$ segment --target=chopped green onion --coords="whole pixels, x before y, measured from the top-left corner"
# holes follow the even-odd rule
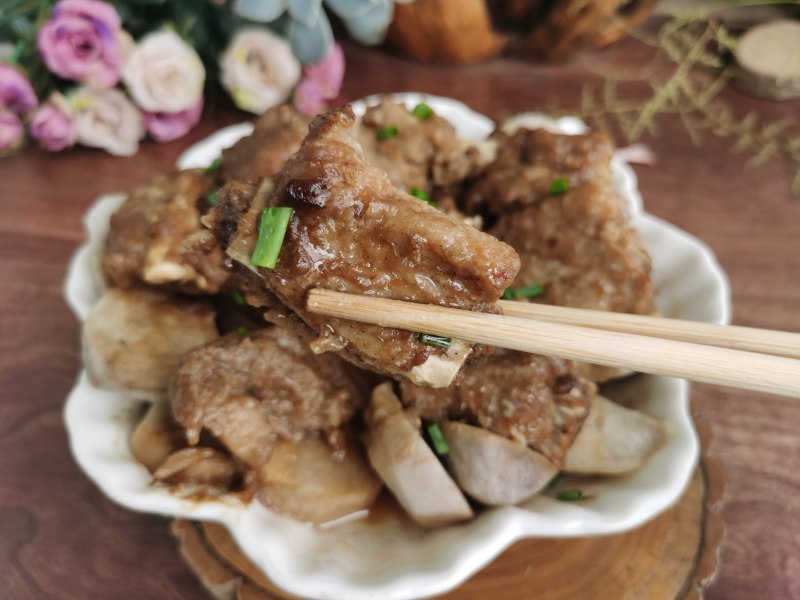
[[[560,501],[565,502],[574,502],[582,500],[586,498],[581,490],[577,489],[571,489],[569,490],[565,490],[557,494],[556,498]]]
[[[205,174],[210,175],[214,174],[218,171],[220,167],[222,162],[221,157],[218,157],[213,160],[205,170]]]
[[[502,294],[501,298],[505,300],[511,300],[523,298],[533,298],[542,294],[544,290],[543,285],[536,283],[515,290],[508,287]]]
[[[426,202],[430,201],[429,195],[423,190],[419,188],[413,187],[409,189],[408,193],[413,196],[417,198]]]
[[[432,423],[427,426],[427,431],[435,452],[440,456],[446,456],[449,452],[449,446],[440,427],[437,423]]]
[[[551,479],[548,483],[546,487],[548,490],[552,489],[564,478],[565,474],[562,470],[555,475]]]
[[[209,193],[206,197],[207,202],[212,206],[216,206],[220,201],[220,199],[217,193],[215,192],[211,192],[213,193]]]
[[[293,213],[293,209],[288,207],[266,207],[262,212],[257,243],[250,260],[251,265],[273,269],[276,265],[278,256],[285,236],[289,221]]]
[[[564,178],[554,179],[551,183],[549,193],[552,195],[557,195],[562,194],[568,191],[570,186],[568,180]]]
[[[391,125],[383,128],[377,131],[376,136],[379,141],[382,141],[397,137],[398,133],[398,129],[395,125]]]
[[[408,192],[410,195],[423,201],[430,205],[431,207],[436,208],[437,206],[436,202],[430,199],[430,196],[423,190],[419,188],[413,187],[408,190]]]
[[[422,343],[443,348],[449,348],[452,342],[451,338],[440,336],[430,335],[432,334],[419,333],[419,339]]]
[[[421,120],[426,120],[435,114],[433,110],[430,106],[423,102],[415,106],[411,113],[418,119]]]
[[[231,297],[234,303],[240,306],[245,306],[246,302],[244,295],[238,290],[233,290],[231,293]]]
[[[249,330],[247,327],[243,326],[238,326],[235,331],[239,336],[243,336],[247,335],[248,332],[249,334]]]

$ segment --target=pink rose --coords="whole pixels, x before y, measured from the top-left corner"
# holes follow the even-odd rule
[[[325,107],[326,101],[337,97],[341,90],[345,69],[344,55],[341,47],[338,43],[334,43],[326,57],[319,64],[303,67],[304,78],[296,88],[294,98],[294,104],[299,112],[307,114],[317,114]]]
[[[24,128],[19,116],[14,113],[8,111],[0,112],[0,156],[9,153],[17,148],[21,145],[24,134]]]
[[[199,122],[202,112],[204,101],[202,97],[199,102],[192,108],[178,112],[173,113],[151,112],[143,112],[145,127],[150,135],[158,142],[162,143],[171,141],[180,138],[186,134]]]
[[[26,115],[36,108],[37,104],[37,99],[34,91],[26,76],[19,70],[8,64],[0,63],[0,110],[7,110],[16,113]]]
[[[312,115],[317,115],[325,108],[326,102],[321,85],[313,79],[308,78],[304,78],[300,83],[295,90],[293,100],[294,105],[297,111],[303,114]]]
[[[34,115],[30,125],[30,136],[39,141],[46,150],[53,152],[59,151],[71,146],[76,142],[77,133],[72,118],[71,110],[66,101],[60,94],[54,93],[51,97]]]
[[[62,78],[84,82],[94,86],[105,88],[114,86],[119,80],[123,62],[123,54],[119,38],[121,31],[120,17],[111,4],[98,0],[61,0],[53,8],[52,17],[39,31],[37,40],[40,53],[47,67],[54,73]]]

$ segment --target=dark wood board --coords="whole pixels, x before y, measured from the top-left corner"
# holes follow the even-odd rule
[[[724,480],[718,462],[705,453],[685,493],[674,506],[643,526],[617,535],[576,539],[530,539],[517,542],[487,567],[453,591],[439,597],[443,600],[481,600],[491,595],[503,598],[528,598],[530,590],[536,590],[537,600],[567,600],[584,597],[589,589],[593,598],[613,598],[619,600],[696,600],[713,581],[724,531],[718,507],[724,488]],[[242,554],[225,528],[218,524],[174,520],[170,527],[179,544],[182,556],[204,585],[215,597],[230,600],[289,600],[295,597],[285,595]],[[699,427],[703,449],[709,446],[710,429],[706,424]]]
[[[136,158],[118,159],[87,148],[53,156],[32,148],[0,161],[0,453],[0,598],[86,600],[114,598],[203,599],[207,594],[180,557],[164,518],[132,513],[109,502],[80,471],[71,458],[62,422],[61,407],[80,367],[79,327],[62,300],[62,283],[68,259],[83,237],[81,216],[97,195],[132,187],[169,168],[182,150],[219,127],[247,118],[239,112],[216,109],[187,138],[168,145],[145,143]],[[716,252],[731,281],[736,324],[800,331],[800,201],[789,196],[790,165],[777,159],[751,171],[744,168],[747,156],[730,152],[730,141],[708,138],[702,147],[694,146],[677,118],[662,120],[659,137],[645,139],[657,155],[657,164],[636,168],[648,210],[703,239]],[[709,423],[714,433],[711,450],[727,475],[726,495],[721,511],[727,533],[715,582],[706,593],[708,599],[800,598],[800,433],[800,403],[760,394],[701,385],[691,388],[699,419]],[[634,41],[562,66],[539,66],[499,59],[464,69],[421,66],[379,51],[346,46],[348,65],[343,101],[378,92],[416,90],[454,97],[495,118],[523,109],[540,109],[552,102],[565,106],[577,105],[582,84],[602,84],[585,66],[601,64],[613,72],[639,64],[645,51]],[[753,99],[728,89],[723,96],[742,115],[754,108],[770,120],[800,114],[800,102],[776,103]]]

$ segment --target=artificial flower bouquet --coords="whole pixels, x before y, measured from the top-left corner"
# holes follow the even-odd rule
[[[120,157],[137,153],[139,142],[147,135],[162,143],[185,136],[200,120],[206,96],[224,91],[240,109],[259,114],[290,98],[299,111],[314,115],[339,94],[344,73],[344,55],[334,40],[326,9],[337,16],[355,39],[367,43],[379,43],[392,17],[393,0],[335,0],[300,2],[285,0],[116,0],[4,0],[0,7],[0,156],[16,151],[28,135],[50,151],[59,151],[78,144],[100,148]]]

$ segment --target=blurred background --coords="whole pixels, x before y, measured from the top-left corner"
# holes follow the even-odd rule
[[[605,79],[605,91],[586,90],[579,105],[543,107],[553,112],[574,112],[595,124],[617,129],[627,143],[636,141],[660,113],[680,113],[693,139],[699,140],[698,129],[732,133],[734,116],[710,107],[721,89],[730,84],[750,94],[777,101],[800,96],[800,7],[797,2],[766,2],[667,0],[401,0],[216,0],[207,2],[151,0],[3,0],[0,9],[0,155],[11,155],[30,142],[57,153],[77,145],[97,147],[117,155],[133,155],[144,136],[165,143],[185,136],[214,108],[229,106],[257,115],[286,100],[303,112],[314,114],[339,100],[347,65],[341,44],[374,47],[377,54],[401,56],[420,63],[468,67],[502,55],[520,61],[566,66],[580,61]],[[639,70],[634,59],[625,72],[604,67],[590,57],[632,38],[639,43],[624,50],[642,59]],[[760,139],[764,130],[747,129],[750,144],[777,146],[796,161],[796,148],[786,145],[786,123],[768,139]],[[626,103],[623,88],[629,81],[652,81],[653,95]],[[112,131],[96,125],[99,111],[115,115],[127,125]]]

